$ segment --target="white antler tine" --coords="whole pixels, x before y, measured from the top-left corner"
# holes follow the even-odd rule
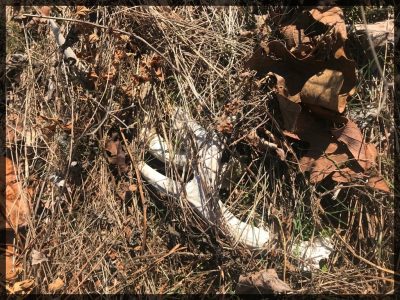
[[[172,162],[176,164],[179,168],[181,168],[185,167],[187,163],[187,159],[186,155],[177,154],[171,155],[168,149],[168,146],[162,137],[156,134],[151,139],[149,143],[149,152],[158,159],[162,161],[167,163]]]
[[[200,147],[207,139],[207,134],[206,130],[193,119],[190,115],[190,114],[185,111],[181,108],[177,108],[174,112],[173,125],[174,130],[181,130],[186,127],[189,131],[193,133],[196,140],[197,145]]]
[[[251,225],[242,221],[233,215],[224,205],[220,200],[219,203],[222,212],[222,216],[225,224],[230,234],[234,237],[236,241],[253,248],[264,248],[265,244],[269,242],[270,238],[270,232],[262,228]]]
[[[143,177],[154,187],[160,192],[168,194],[172,196],[179,197],[180,193],[180,183],[165,176],[149,166],[149,165],[143,162],[140,162],[138,167]]]

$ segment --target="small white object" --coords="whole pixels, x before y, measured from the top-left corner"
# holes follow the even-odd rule
[[[76,166],[78,164],[77,161],[72,161],[70,165],[72,167]]]
[[[299,256],[304,262],[302,265],[302,271],[310,271],[313,269],[320,269],[320,261],[329,258],[329,256],[333,250],[333,246],[330,238],[315,237],[312,241],[303,241],[296,245],[293,250],[294,250],[295,255]]]

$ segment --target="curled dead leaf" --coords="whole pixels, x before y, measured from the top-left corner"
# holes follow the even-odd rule
[[[261,43],[260,48],[256,49],[251,58],[245,63],[245,67],[257,71],[257,76],[262,77],[271,72],[284,78],[288,96],[294,96],[300,92],[309,78],[327,69],[341,72],[343,76],[343,83],[339,94],[346,94],[350,95],[354,93],[356,81],[355,62],[348,59],[344,56],[337,58],[332,57],[326,60],[322,60],[312,55],[300,59],[293,55],[285,46],[281,41],[271,41],[267,43]]]
[[[114,79],[116,74],[117,74],[117,70],[115,66],[113,65],[114,64],[110,65],[109,69],[104,71],[104,72],[101,73],[101,77],[107,80],[112,80]]]
[[[50,16],[51,12],[51,8],[48,6],[43,6],[40,8],[40,12],[42,16]]]
[[[303,171],[310,171],[310,183],[316,183],[320,182],[332,173],[332,172],[337,171],[341,168],[343,164],[347,162],[350,159],[346,153],[341,153],[337,154],[325,155],[315,159],[306,155],[300,159],[300,166]]]
[[[93,33],[89,35],[89,43],[93,44],[94,43],[95,43],[100,40],[99,36],[95,33]]]
[[[377,152],[376,148],[373,144],[369,144],[365,142],[362,134],[356,123],[348,119],[344,119],[346,123],[342,127],[338,129],[332,130],[332,134],[337,138],[337,140],[345,144],[359,165],[365,170],[367,170],[372,167],[375,162],[377,156]]]
[[[35,282],[34,279],[27,279],[22,281],[14,283],[14,285],[8,289],[11,294],[27,294],[31,293],[34,287]]]
[[[106,152],[106,156],[109,163],[113,165],[117,165],[119,171],[123,173],[127,172],[129,168],[127,164],[126,163],[126,154],[124,151],[118,138],[118,134],[114,132],[111,138],[111,139],[107,141],[105,148]]]
[[[49,284],[48,289],[49,292],[57,292],[61,290],[64,286],[64,282],[61,278],[57,277],[53,282]]]
[[[309,104],[318,105],[328,109],[342,113],[345,109],[346,105],[347,94],[340,95],[341,90],[344,82],[343,75],[340,71],[325,69],[320,73],[316,74],[309,78],[303,87],[300,93],[301,102]]]
[[[389,193],[390,191],[390,190],[385,180],[380,176],[372,176],[374,177],[370,177],[367,181],[367,186],[371,187],[375,189],[380,190],[386,193]]]
[[[290,100],[286,97],[279,94],[278,93],[278,98],[279,106],[282,116],[284,124],[284,128],[291,131],[295,131],[297,127],[297,121],[301,112],[301,106],[297,103],[294,102]]]
[[[90,9],[89,9],[85,6],[77,6],[76,8],[76,12],[75,12],[77,16],[83,17],[87,15],[90,11]]]
[[[233,129],[233,126],[231,122],[229,117],[224,114],[222,116],[217,119],[217,123],[216,127],[217,131],[222,132],[220,133],[225,133],[229,134],[232,133]]]
[[[279,279],[278,275],[274,269],[267,269],[244,276],[245,275],[240,275],[238,285],[236,289],[236,294],[252,294],[275,293],[283,293],[292,291],[289,285],[283,281]]]

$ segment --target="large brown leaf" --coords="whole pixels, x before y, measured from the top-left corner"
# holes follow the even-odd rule
[[[361,180],[365,183],[365,185],[377,190],[382,191],[389,194],[390,190],[385,180],[380,176],[368,176],[360,172],[356,172],[352,169],[347,167],[346,168],[336,171],[332,173],[332,178],[335,182],[344,183],[348,183]]]
[[[300,59],[295,56],[286,48],[284,44],[279,41],[271,41],[267,43],[261,43],[261,47],[256,49],[252,57],[245,63],[245,67],[256,71],[258,76],[262,77],[266,75],[270,72],[280,75],[284,78],[289,96],[293,96],[299,93],[309,78],[327,69],[341,72],[343,76],[343,84],[338,94],[345,94],[350,95],[354,93],[356,80],[355,65],[354,61],[347,59],[344,55],[337,59],[332,57],[327,60],[320,60],[311,55],[304,58]]]
[[[309,8],[298,11],[287,18],[280,23],[279,30],[283,36],[288,48],[293,54],[299,58],[303,58],[310,55],[317,56],[322,59],[324,57],[333,57],[338,58],[345,55],[343,46],[347,38],[347,34],[343,11],[338,7],[332,7],[316,6],[318,7]]]
[[[310,15],[317,21],[325,25],[333,27],[333,37],[330,38],[330,43],[333,51],[336,58],[338,58],[344,54],[343,46],[347,38],[346,26],[342,9],[338,7],[327,7],[319,6],[310,10]]]
[[[338,141],[342,142],[346,145],[353,156],[356,160],[359,165],[365,170],[367,170],[372,167],[375,162],[377,155],[377,151],[374,145],[366,143],[362,134],[360,130],[357,125],[352,121],[346,118],[346,123],[340,129],[332,130],[332,134],[336,137]]]
[[[343,85],[344,80],[343,75],[340,71],[325,69],[320,73],[316,74],[307,80],[300,93],[301,102],[309,104],[318,105],[325,108],[342,113],[345,109],[346,105],[347,94],[341,95],[339,94]]]
[[[340,170],[344,163],[345,163],[350,159],[346,153],[340,153],[327,155],[322,156],[317,159],[315,159],[306,155],[300,159],[300,164],[302,171],[310,171],[310,182],[317,183],[321,181],[332,173],[332,172]]]

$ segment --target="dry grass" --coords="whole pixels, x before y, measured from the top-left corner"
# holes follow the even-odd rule
[[[262,124],[277,134],[275,108],[265,104],[269,96],[254,90],[239,75],[243,70],[243,62],[252,52],[258,40],[239,36],[238,31],[255,26],[254,10],[243,7],[95,7],[83,19],[134,33],[142,37],[172,63],[164,62],[165,81],[153,80],[149,91],[134,84],[134,74],[138,74],[141,61],[155,52],[142,42],[133,39],[128,43],[102,29],[89,27],[73,46],[74,51],[100,74],[112,66],[116,48],[133,53],[119,64],[117,74],[109,81],[100,77],[95,86],[83,78],[79,71],[62,63],[52,36],[45,24],[22,30],[11,18],[11,9],[7,10],[8,60],[15,53],[25,54],[28,60],[8,73],[7,112],[23,119],[22,136],[33,127],[37,134],[30,143],[9,143],[9,154],[19,167],[21,181],[35,187],[35,196],[31,202],[33,216],[25,235],[19,234],[15,242],[18,246],[18,258],[24,262],[24,270],[20,279],[35,277],[37,293],[47,293],[49,284],[59,276],[66,284],[61,293],[234,293],[239,275],[268,267],[275,268],[282,278],[301,293],[388,293],[393,291],[393,243],[394,209],[393,198],[362,186],[349,187],[345,186],[311,185],[294,162],[281,162],[271,153],[257,153],[243,142],[238,142],[245,132]],[[207,228],[186,205],[164,195],[157,194],[144,182],[142,198],[134,163],[143,158],[146,142],[140,135],[142,128],[154,127],[162,134],[168,134],[171,106],[183,106],[208,130],[213,130],[224,104],[236,98],[244,99],[242,117],[227,142],[227,155],[237,164],[235,177],[220,194],[236,214],[256,224],[261,219],[279,235],[266,251],[252,252],[239,246],[234,246],[214,228]],[[379,153],[379,170],[393,189],[394,155],[393,87],[385,88],[371,58],[358,62],[359,91],[349,102],[348,113],[362,128],[367,140],[377,146]],[[307,274],[298,268],[299,259],[289,254],[289,247],[295,240],[306,240],[317,234],[334,235],[335,251],[323,268]],[[127,140],[129,172],[121,174],[116,166],[110,166],[104,154],[105,141],[115,132],[122,132]],[[379,53],[387,82],[393,82],[393,55],[391,49],[384,49]],[[46,254],[50,261],[32,266],[30,254],[33,249]],[[73,7],[58,7],[54,13],[63,18],[77,18]],[[68,187],[59,187],[48,178],[54,174],[67,179]],[[350,19],[360,15],[360,11],[356,8],[345,12]],[[88,43],[88,36],[96,31],[99,39],[96,43]],[[67,33],[73,23],[58,21]],[[38,116],[60,120],[57,125]],[[137,187],[136,191],[126,192],[128,185]],[[354,58],[361,57],[357,52],[351,52]],[[169,134],[168,140],[180,139]]]

